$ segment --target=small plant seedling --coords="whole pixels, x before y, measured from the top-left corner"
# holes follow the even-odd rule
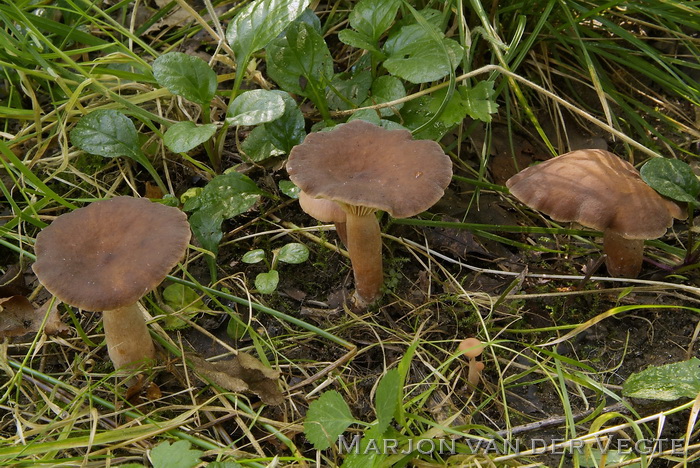
[[[279,282],[279,273],[277,269],[278,262],[293,264],[299,264],[305,262],[309,256],[309,250],[305,245],[298,243],[288,243],[279,249],[273,250],[272,262],[268,263],[266,253],[263,249],[258,249],[247,252],[242,258],[243,263],[254,264],[264,261],[268,264],[269,271],[257,274],[255,281],[255,286],[258,291],[263,294],[270,294],[275,291]]]

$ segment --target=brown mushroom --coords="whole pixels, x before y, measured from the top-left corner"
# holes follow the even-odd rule
[[[362,120],[355,120],[328,131],[309,134],[303,143],[292,148],[286,167],[292,181],[311,197],[330,200],[338,204],[346,213],[347,245],[355,277],[356,299],[359,305],[366,305],[378,299],[383,281],[380,229],[375,212],[380,209],[397,218],[413,216],[429,208],[442,197],[452,175],[451,161],[436,142],[428,140],[413,140],[410,132],[405,130],[389,130]]]
[[[319,198],[314,198],[300,190],[298,200],[303,211],[317,220],[326,223],[333,222],[336,229],[336,232],[344,245],[347,245],[346,222],[346,215],[342,208],[336,203],[330,200]]]
[[[469,360],[468,369],[468,381],[471,386],[475,386],[478,384],[481,373],[484,368],[484,364],[475,359],[483,353],[484,345],[478,338],[468,338],[460,341],[458,348]]]
[[[134,367],[141,362],[155,358],[155,348],[137,301],[156,287],[183,257],[190,239],[190,230],[186,215],[176,208],[133,197],[119,197],[97,202],[58,217],[37,235],[35,246],[37,259],[32,268],[43,286],[60,300],[70,305],[89,311],[103,311],[103,323],[109,355],[115,367]]]
[[[547,214],[556,221],[577,223],[603,232],[603,244],[608,272],[613,276],[636,277],[641,270],[644,240],[657,238],[663,235],[673,222],[673,218],[685,219],[688,213],[672,201],[661,196],[644,182],[634,166],[611,153],[603,150],[588,149],[573,151],[523,170],[509,179],[506,184],[512,194],[527,206]]]

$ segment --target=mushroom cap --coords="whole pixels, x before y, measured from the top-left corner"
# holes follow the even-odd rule
[[[346,222],[346,214],[336,202],[327,199],[319,198],[314,198],[310,196],[304,191],[300,191],[298,199],[300,205],[303,211],[317,220],[326,223],[342,223]]]
[[[307,135],[303,142],[292,149],[286,167],[292,181],[311,197],[328,199],[346,206],[359,206],[375,210],[383,210],[397,218],[409,217],[424,211],[429,208],[441,198],[452,177],[452,162],[436,142],[429,140],[413,140],[410,132],[406,130],[388,130],[363,120],[353,120],[326,132],[318,132]]]
[[[673,223],[673,218],[684,219],[688,216],[683,209],[674,202],[661,196],[643,181],[634,166],[609,152],[595,149],[573,151],[556,157],[540,164],[526,168],[509,179],[506,184],[512,194],[524,204],[548,215],[555,221],[573,222],[602,231],[608,229],[628,239],[649,239],[661,237]]]
[[[32,267],[39,280],[52,294],[65,303],[90,311],[112,310],[135,304],[142,297],[157,286],[184,255],[191,235],[186,215],[179,209],[152,202],[147,199],[123,196],[96,202],[58,217],[36,236],[35,251],[37,260]]]
[[[476,338],[466,338],[459,343],[458,348],[466,356],[470,358],[475,358],[482,354],[484,346],[480,340]]]

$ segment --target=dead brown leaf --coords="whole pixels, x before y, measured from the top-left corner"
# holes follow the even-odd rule
[[[192,355],[187,356],[195,371],[204,380],[213,383],[233,392],[242,393],[251,392],[260,397],[263,402],[269,405],[280,405],[284,400],[283,395],[278,386],[280,372],[267,367],[256,358],[246,353],[240,352],[235,358],[214,362],[210,362],[198,356]]]
[[[5,272],[0,278],[0,297],[7,297],[19,295],[27,295],[31,290],[26,285],[21,265],[19,264],[14,264],[9,266]]]
[[[46,308],[35,309],[29,300],[25,296],[17,295],[0,299],[0,338],[14,336],[18,336],[38,332],[46,312]],[[48,334],[58,334],[69,330],[60,320],[55,306],[49,316],[44,331]]]

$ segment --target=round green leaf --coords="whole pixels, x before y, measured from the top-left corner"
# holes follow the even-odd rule
[[[116,157],[125,156],[135,158],[142,154],[138,142],[136,129],[132,121],[125,115],[118,111],[111,110],[96,110],[82,117],[70,133],[70,138],[73,145],[89,153],[105,157]]]
[[[260,89],[250,91],[244,92],[233,101],[228,108],[226,120],[229,125],[236,126],[244,125],[251,126],[273,121],[279,118],[284,114],[285,108],[285,102],[279,93]]]
[[[663,158],[655,158],[650,160],[641,168],[640,173],[643,180],[660,194],[678,201],[697,204],[697,198],[700,193],[700,182],[688,164],[680,160]]]
[[[300,190],[294,183],[289,180],[281,180],[278,185],[280,189],[280,191],[289,197],[294,199],[298,199]]]
[[[197,57],[178,52],[169,52],[157,58],[152,65],[154,77],[159,84],[168,89],[172,94],[178,95],[203,106],[209,105],[217,90],[217,78],[215,73],[205,61]]]
[[[199,145],[209,140],[216,131],[216,125],[212,124],[197,126],[194,122],[188,121],[183,121],[173,125],[164,133],[164,141],[167,147],[172,151],[176,153],[182,153],[187,152]]]
[[[261,273],[256,276],[255,282],[255,286],[258,291],[263,294],[269,294],[273,293],[276,289],[279,281],[279,274],[276,270],[272,270],[266,273]]]
[[[265,258],[265,251],[262,249],[257,249],[250,251],[243,255],[242,260],[245,263],[249,264],[253,264],[257,263],[261,261]]]
[[[288,243],[279,250],[278,259],[280,261],[291,264],[297,264],[305,262],[309,256],[309,252],[308,248],[304,245],[299,243]]]

